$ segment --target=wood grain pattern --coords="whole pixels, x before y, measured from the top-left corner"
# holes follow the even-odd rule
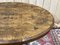
[[[22,3],[15,3],[9,2],[11,3],[0,3],[0,40],[5,41],[3,43],[13,42],[11,41],[16,42],[23,42],[36,38],[40,36],[40,37],[49,31],[50,27],[51,29],[53,25],[53,20],[54,22],[52,15],[46,10],[40,7],[28,4]]]
[[[0,0],[0,2],[20,2],[33,4],[44,8],[52,13],[55,20],[55,23],[60,23],[60,17],[59,19],[60,16],[60,12],[59,14],[60,10],[60,7],[59,9],[60,5],[60,3],[59,5],[60,1],[58,0]]]

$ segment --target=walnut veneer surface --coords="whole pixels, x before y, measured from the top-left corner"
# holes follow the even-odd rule
[[[17,42],[21,42],[19,43],[32,40],[38,37],[40,37],[46,33],[53,27],[53,23],[54,21],[52,15],[46,10],[42,8],[31,4],[19,3],[14,2],[14,3],[9,2],[7,3],[0,3],[0,42],[3,43],[10,43],[8,42],[12,43]]]

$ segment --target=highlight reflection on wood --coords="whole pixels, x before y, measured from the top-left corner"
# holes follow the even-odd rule
[[[48,27],[49,28],[53,26],[53,18],[51,14],[46,10],[40,7],[28,4],[22,3],[0,3],[0,40],[1,40],[5,42],[9,41],[7,42],[12,41],[18,41],[22,42],[36,38],[39,36],[43,35],[44,34],[49,31]],[[42,34],[42,32],[43,32],[43,33]]]

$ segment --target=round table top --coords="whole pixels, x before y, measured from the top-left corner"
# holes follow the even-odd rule
[[[46,10],[40,7],[30,4],[23,3],[19,3],[13,2],[15,3],[9,2],[11,3],[7,2],[9,3],[0,3],[0,43],[11,43],[18,42],[22,43],[23,42],[27,42],[35,39],[44,35],[53,27],[53,22],[54,24],[53,16],[50,14],[51,13]]]

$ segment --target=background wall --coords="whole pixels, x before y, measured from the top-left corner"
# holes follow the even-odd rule
[[[53,15],[55,19],[55,22],[60,23],[60,0],[0,0],[0,2],[21,2],[33,4],[44,8],[47,10],[49,10]]]

